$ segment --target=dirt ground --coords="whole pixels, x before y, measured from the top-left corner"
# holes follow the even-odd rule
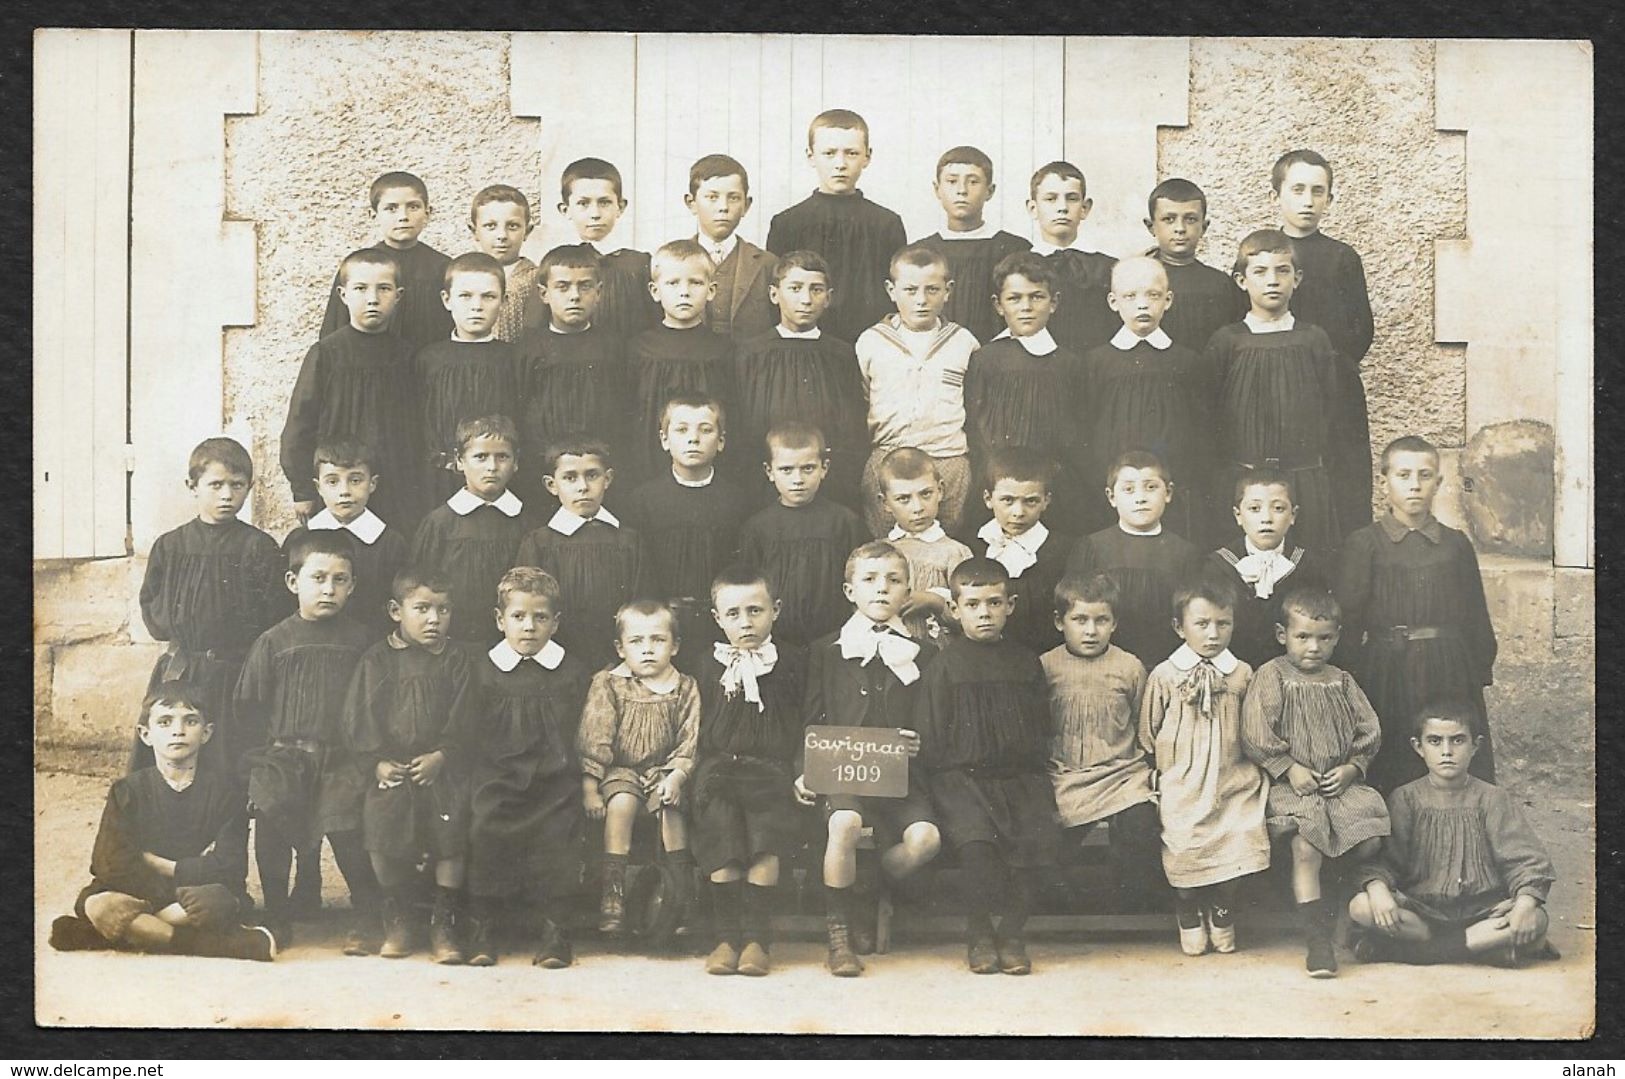
[[[1307,979],[1297,934],[1241,925],[1241,950],[1230,956],[1183,957],[1171,932],[1034,932],[1030,945],[1036,969],[1031,977],[974,977],[963,967],[963,945],[952,939],[904,940],[857,979],[834,979],[824,971],[822,942],[805,935],[774,946],[775,971],[765,979],[707,977],[699,959],[612,954],[578,939],[576,966],[560,972],[531,967],[527,955],[507,956],[496,968],[437,967],[421,956],[397,961],[344,957],[336,950],[341,928],[331,919],[268,964],[113,953],[56,953],[45,944],[51,917],[68,911],[87,874],[89,852],[108,781],[99,777],[40,771],[35,785],[36,1019],[44,1026],[302,1027],[455,1030],[790,1032],[897,1034],[963,1033],[1332,1037],[1584,1037],[1594,1028],[1595,914],[1593,791],[1588,787],[1524,789],[1512,782],[1557,865],[1550,937],[1564,958],[1517,971],[1482,967],[1360,966],[1346,955],[1337,980]],[[330,904],[343,902],[338,874],[325,873]]]

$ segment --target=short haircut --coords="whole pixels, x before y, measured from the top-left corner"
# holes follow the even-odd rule
[[[1031,251],[1019,251],[1006,256],[995,265],[992,274],[993,295],[997,296],[1001,292],[1008,277],[1017,275],[1022,276],[1033,282],[1044,285],[1053,295],[1059,283],[1057,274],[1049,261]]]
[[[684,393],[675,395],[666,400],[661,410],[659,422],[659,431],[665,431],[669,424],[672,412],[675,408],[710,409],[716,417],[719,433],[726,434],[726,408],[719,398],[699,393]]]
[[[761,584],[768,592],[770,599],[777,599],[772,583],[760,568],[752,564],[743,562],[735,562],[725,567],[716,575],[711,584],[710,597],[714,608],[718,593],[723,588]]]
[[[1006,446],[993,451],[988,457],[983,469],[983,490],[991,492],[1000,480],[1008,479],[1019,483],[1038,482],[1049,492],[1056,473],[1056,463],[1047,455],[1026,446]]]
[[[509,569],[500,579],[497,586],[497,610],[506,610],[511,597],[517,593],[542,596],[549,601],[550,609],[555,615],[560,609],[562,595],[558,581],[548,572],[533,566],[519,566]]]
[[[371,473],[376,474],[375,452],[369,444],[360,440],[332,439],[318,441],[313,454],[313,468],[318,474],[323,463],[342,469],[364,467]]]
[[[601,257],[589,244],[567,244],[554,247],[545,254],[538,266],[537,280],[540,286],[545,287],[549,279],[548,275],[552,269],[592,270],[597,278],[601,273]]]
[[[935,248],[919,242],[902,247],[892,255],[888,267],[888,280],[895,282],[899,268],[903,266],[922,268],[940,267],[945,276],[949,275],[949,267],[945,256]]]
[[[606,469],[613,467],[609,443],[605,439],[583,431],[561,433],[544,447],[542,458],[542,467],[547,475],[553,474],[561,457],[567,455],[582,457],[595,456]]]
[[[632,599],[622,604],[615,613],[614,620],[617,638],[624,633],[627,618],[632,615],[651,616],[663,614],[667,617],[671,634],[674,641],[681,641],[681,626],[674,610],[666,601],[654,598],[641,597]]]
[[[1113,577],[1103,572],[1091,575],[1069,574],[1062,577],[1055,586],[1053,597],[1056,617],[1065,617],[1077,603],[1104,603],[1110,607],[1115,618],[1121,602],[1121,590]]]
[[[1203,572],[1179,583],[1172,594],[1172,611],[1174,620],[1181,620],[1190,604],[1197,599],[1204,600],[1218,607],[1234,612],[1238,602],[1238,591],[1231,581],[1210,572]]]
[[[355,543],[344,529],[317,529],[303,528],[290,536],[285,549],[289,571],[298,574],[309,556],[321,554],[345,559],[349,562],[353,575],[355,567]]]
[[[1038,192],[1038,188],[1045,178],[1052,176],[1058,177],[1064,181],[1075,180],[1080,184],[1080,190],[1084,198],[1087,198],[1087,182],[1084,174],[1075,164],[1062,160],[1056,160],[1043,165],[1033,173],[1030,182],[1030,197],[1035,200]]]
[[[689,194],[695,194],[702,183],[707,180],[734,175],[738,175],[742,180],[747,196],[749,192],[749,178],[745,167],[734,158],[725,154],[718,153],[703,156],[691,166],[689,173]]]
[[[184,706],[197,712],[205,723],[212,724],[213,720],[208,713],[209,696],[204,687],[189,680],[182,679],[162,683],[153,689],[143,698],[138,717],[138,726],[145,728],[149,726],[152,709],[160,705]]]
[[[1324,169],[1327,177],[1327,192],[1329,197],[1332,193],[1333,181],[1333,169],[1327,160],[1318,152],[1307,149],[1294,149],[1280,156],[1272,167],[1271,174],[1272,190],[1279,195],[1287,173],[1291,166],[1300,163]]]
[[[574,183],[581,180],[605,180],[610,182],[618,200],[624,201],[623,181],[619,171],[612,163],[598,158],[589,157],[574,160],[566,166],[562,174],[560,188],[562,201],[568,203],[570,196],[571,188]]]
[[[994,177],[993,163],[985,152],[976,147],[968,145],[959,145],[946,151],[938,158],[934,175],[939,180],[944,169],[951,164],[965,165],[980,169],[989,185],[993,185]]]
[[[375,212],[385,191],[394,188],[411,188],[422,198],[425,206],[429,206],[429,196],[424,181],[412,173],[401,171],[391,171],[383,174],[373,181],[369,191],[369,204]]]
[[[188,464],[188,481],[194,484],[211,464],[218,464],[234,475],[240,475],[252,482],[254,474],[253,461],[247,450],[237,440],[222,436],[204,439],[191,452]]]
[[[1208,205],[1206,196],[1203,190],[1193,182],[1182,178],[1171,178],[1162,181],[1155,186],[1148,197],[1147,206],[1148,217],[1156,218],[1156,204],[1160,199],[1176,203],[1197,202],[1201,203],[1201,214],[1205,220],[1208,215]]]
[[[423,588],[433,593],[446,595],[449,599],[456,600],[451,594],[450,578],[439,568],[426,564],[406,565],[394,575],[391,582],[391,598],[397,603],[403,603],[408,595],[416,589]]]
[[[989,558],[976,556],[960,561],[950,573],[948,584],[952,596],[956,601],[964,588],[1002,586],[1008,594],[1011,577],[1003,564]]]
[[[1379,473],[1386,475],[1391,464],[1392,455],[1406,452],[1431,454],[1437,463],[1441,458],[1438,448],[1420,435],[1406,435],[1391,441],[1381,452]]]
[[[478,212],[483,206],[495,203],[509,203],[519,205],[524,211],[527,223],[532,221],[531,209],[528,199],[519,189],[510,185],[497,184],[484,187],[475,195],[471,205],[470,216],[471,223],[477,221]]]
[[[775,449],[794,450],[816,448],[820,459],[827,459],[830,452],[828,442],[820,428],[815,425],[800,421],[791,421],[773,425],[764,437],[764,460],[770,464]]]
[[[935,460],[919,449],[912,447],[901,447],[890,452],[882,460],[878,469],[879,484],[883,493],[887,483],[893,480],[919,479],[928,477],[940,482],[940,475]]]
[[[1114,487],[1120,472],[1130,468],[1140,470],[1155,469],[1166,483],[1172,484],[1174,479],[1169,468],[1162,458],[1149,450],[1141,449],[1132,449],[1118,455],[1110,464],[1106,476],[1107,488]]]
[[[443,288],[449,292],[455,276],[462,273],[474,273],[490,275],[497,279],[500,288],[505,294],[506,286],[506,275],[500,263],[493,257],[483,252],[476,251],[463,254],[452,259],[447,265],[443,275]]]
[[[885,540],[872,540],[853,549],[846,560],[843,572],[843,580],[850,581],[859,562],[867,560],[896,560],[903,564],[906,576],[909,566],[908,559],[897,547]]]
[[[869,126],[862,116],[854,111],[839,108],[826,110],[815,116],[808,126],[808,147],[812,147],[815,134],[820,129],[856,130],[862,133],[866,147],[870,140]]]
[[[1247,271],[1249,258],[1260,255],[1285,253],[1292,257],[1294,267],[1301,269],[1297,261],[1297,252],[1290,238],[1283,232],[1277,229],[1259,229],[1248,234],[1240,243],[1236,259],[1232,268],[1233,274],[1242,275]]]
[[[1280,624],[1285,625],[1291,612],[1295,612],[1311,620],[1328,621],[1341,625],[1342,619],[1342,609],[1336,597],[1325,588],[1301,587],[1291,591],[1280,603]]]
[[[400,261],[390,250],[373,247],[353,251],[342,260],[337,275],[340,288],[347,286],[351,269],[358,266],[386,267],[393,269],[397,286],[402,283],[403,269]]]
[[[1289,501],[1293,506],[1297,505],[1295,488],[1289,473],[1284,470],[1270,467],[1260,467],[1243,471],[1235,481],[1232,504],[1234,508],[1239,508],[1249,488],[1260,486],[1280,486],[1286,489]]]
[[[658,282],[664,266],[668,264],[697,262],[703,264],[708,276],[714,276],[715,264],[709,254],[696,240],[685,238],[668,242],[657,248],[651,257],[650,280]]]
[[[787,273],[794,269],[801,269],[807,272],[823,274],[827,283],[832,285],[830,268],[826,259],[817,252],[803,249],[789,252],[779,257],[772,273],[772,283],[776,286],[780,284]]]
[[[1411,726],[1413,738],[1420,739],[1427,721],[1435,719],[1456,722],[1464,726],[1475,740],[1485,736],[1485,720],[1479,710],[1463,699],[1447,698],[1430,701],[1414,713]]]
[[[519,437],[515,422],[508,417],[499,413],[474,418],[466,419],[458,423],[455,432],[455,443],[460,457],[469,443],[476,438],[497,438],[506,441],[517,458],[519,451]]]

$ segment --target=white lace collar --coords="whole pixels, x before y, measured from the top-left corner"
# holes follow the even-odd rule
[[[1203,660],[1189,645],[1183,644],[1170,655],[1169,659],[1175,668],[1183,672],[1193,669]],[[1227,648],[1209,661],[1221,674],[1227,676],[1234,672],[1239,664],[1239,660]]]

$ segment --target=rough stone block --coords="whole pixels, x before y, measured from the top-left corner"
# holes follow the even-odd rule
[[[1463,493],[1460,480],[1461,457],[1462,451],[1458,449],[1440,449],[1440,466],[1441,482],[1435,498],[1433,512],[1441,523],[1461,531],[1467,531],[1466,512],[1463,503]],[[1379,490],[1375,493],[1380,507],[1385,508],[1379,473],[1377,480]],[[1380,468],[1380,458],[1374,460],[1374,466]]]
[[[1461,457],[1461,484],[1468,525],[1476,546],[1483,551],[1527,557],[1550,557],[1552,553],[1552,527],[1554,507],[1554,445],[1552,428],[1547,424],[1530,420],[1517,420],[1485,426],[1474,433]]]
[[[84,644],[59,647],[55,653],[49,721],[35,730],[38,740],[82,744],[109,744],[127,738],[154,662],[162,651],[161,646]]]
[[[1550,564],[1491,555],[1480,555],[1480,564],[1489,611],[1500,645],[1502,657],[1549,657],[1553,648],[1554,570]]]
[[[52,713],[52,681],[54,656],[52,647],[36,645],[33,650],[34,721],[36,730],[50,724]]]
[[[127,558],[80,561],[35,562],[34,567],[34,631],[36,644],[67,644],[112,638],[126,631],[132,597],[139,592],[139,578],[132,573],[135,560]]]
[[[1555,591],[1554,633],[1558,639],[1595,637],[1595,573],[1592,569],[1556,569]]]

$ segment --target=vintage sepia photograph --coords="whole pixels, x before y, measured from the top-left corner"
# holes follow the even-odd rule
[[[33,1017],[39,1027],[1568,1040],[1595,1032],[1597,948],[1593,323],[1593,46],[1580,40],[725,34],[516,31],[36,29],[33,40]]]

